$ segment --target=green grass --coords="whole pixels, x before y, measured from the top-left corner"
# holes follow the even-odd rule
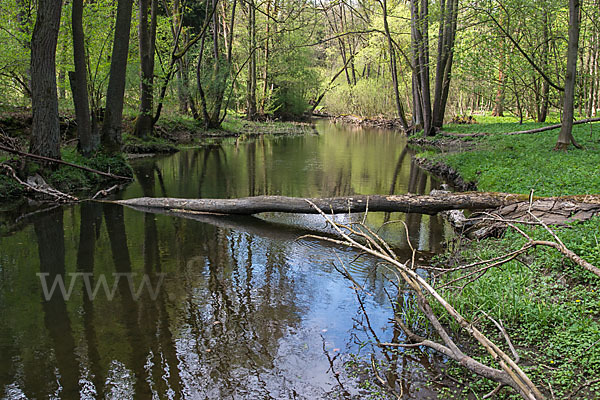
[[[590,132],[590,125],[581,125],[574,127],[574,136],[584,147],[583,151],[572,147],[566,152],[558,152],[553,150],[559,130],[548,131],[536,134],[515,135],[511,136],[495,135],[465,139],[477,142],[474,150],[460,153],[426,154],[427,158],[444,162],[455,169],[467,181],[473,181],[477,183],[479,190],[519,193],[528,193],[532,188],[538,196],[554,196],[599,193],[600,189],[600,125],[594,125]],[[535,123],[520,125],[516,123],[493,123],[470,125],[450,125],[445,127],[445,131],[462,133],[479,132],[500,133],[528,129],[544,125]]]
[[[459,292],[447,290],[444,294],[463,316],[479,325],[497,343],[507,351],[504,340],[482,311],[503,322],[523,359],[521,364],[533,381],[548,394],[551,385],[555,398],[565,398],[574,390],[600,375],[600,283],[600,278],[571,263],[554,249],[539,247],[520,259],[491,270]],[[582,151],[571,146],[567,152],[553,151],[559,130],[531,134],[507,136],[500,133],[525,130],[547,125],[531,122],[520,124],[513,118],[476,117],[478,124],[444,126],[446,132],[466,133],[485,132],[493,135],[458,139],[470,143],[463,152],[436,152],[429,149],[418,156],[448,164],[466,180],[476,182],[479,190],[528,194],[532,188],[537,196],[596,194],[600,192],[600,125],[581,125],[574,127],[574,137],[585,147]],[[454,252],[449,251],[440,257],[440,264],[447,265],[457,258],[466,263],[477,260],[493,258],[519,248],[526,240],[510,229],[500,238],[466,243]],[[594,265],[600,265],[600,216],[588,221],[554,229],[567,247]],[[494,383],[467,372],[456,363],[449,362],[447,372],[461,381],[469,381],[471,389],[478,393],[486,393],[494,388]],[[600,384],[596,383],[577,394],[576,398],[600,398]],[[524,226],[525,230],[535,239],[551,239],[544,229]],[[494,365],[492,358],[481,350],[477,358]],[[519,398],[511,390],[502,390],[500,398]],[[445,322],[457,333],[459,328],[449,318]],[[447,282],[458,275],[450,275],[441,279]]]
[[[469,285],[459,295],[454,291],[445,291],[445,298],[451,298],[456,309],[469,320],[477,322],[490,337],[508,351],[496,328],[483,315],[482,311],[503,322],[523,359],[522,366],[537,385],[551,385],[557,398],[562,398],[586,382],[600,375],[600,308],[600,278],[564,259],[556,250],[548,248],[538,248],[519,261],[513,261],[498,268],[489,270],[485,275]],[[586,222],[573,224],[569,227],[557,228],[556,232],[566,246],[582,256],[591,263],[600,264],[600,217]],[[482,259],[489,259],[519,248],[526,240],[514,231],[507,231],[502,238],[470,243],[460,249],[459,257],[466,262]],[[551,239],[543,228],[520,227],[536,239]],[[494,385],[483,378],[473,377],[475,386],[483,392],[492,389]],[[590,393],[581,392],[579,398],[598,398],[600,394],[600,383],[590,387]],[[452,374],[459,376],[468,374],[459,368],[449,368]],[[493,363],[492,359],[482,351],[478,359]],[[448,253],[440,259],[440,264],[447,264],[451,258]],[[458,275],[444,277],[447,282]],[[458,330],[454,323],[448,321],[454,329]]]

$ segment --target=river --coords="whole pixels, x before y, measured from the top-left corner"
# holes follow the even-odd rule
[[[427,382],[439,362],[432,355],[381,351],[374,342],[402,341],[402,335],[390,322],[393,312],[390,300],[399,296],[386,268],[367,256],[356,259],[357,252],[313,239],[297,239],[307,232],[328,232],[321,216],[266,214],[255,217],[225,217],[198,215],[193,218],[148,214],[106,203],[86,202],[23,215],[21,209],[0,214],[0,397],[11,399],[31,398],[302,399],[365,398],[387,391],[376,386],[371,367],[371,353],[376,363],[384,362],[392,368],[380,374],[393,386],[401,385],[408,398],[438,398]],[[298,136],[267,136],[248,141],[228,140],[166,156],[133,160],[136,181],[116,195],[117,199],[147,196],[226,198],[257,195],[279,195],[307,197],[379,194],[426,193],[440,184],[413,164],[404,137],[394,132],[336,125],[323,121],[316,123],[317,134]],[[370,213],[365,222],[375,228],[388,221],[404,220],[410,229],[410,240],[423,259],[439,251],[447,230],[438,216]],[[403,224],[387,224],[381,232],[400,254],[411,256]],[[341,260],[364,290],[359,290],[339,272]],[[363,215],[342,215],[338,219],[362,219]]]

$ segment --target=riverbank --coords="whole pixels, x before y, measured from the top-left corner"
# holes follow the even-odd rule
[[[250,139],[265,135],[297,135],[317,133],[313,124],[298,122],[266,121],[247,121],[236,115],[231,115],[225,118],[221,129],[205,130],[201,123],[191,118],[173,117],[166,115],[155,125],[155,136],[142,139],[132,135],[135,119],[131,116],[125,116],[123,120],[123,145],[121,154],[111,155],[99,152],[89,159],[79,155],[76,149],[77,141],[77,131],[73,115],[61,115],[61,134],[63,138],[61,157],[64,161],[98,170],[128,177],[133,176],[128,160],[134,158],[175,153],[181,149],[206,145],[228,138]],[[0,162],[4,162],[24,180],[33,175],[38,175],[46,184],[67,194],[85,197],[91,197],[100,190],[109,188],[118,183],[109,178],[63,165],[55,169],[44,168],[33,162],[29,162],[0,151]],[[24,108],[1,109],[0,118],[0,143],[23,151],[27,149],[31,132],[31,110]],[[32,193],[9,174],[1,174],[0,179],[0,204],[25,198]]]
[[[591,399],[600,396],[600,314],[600,278],[575,265],[553,249],[536,248],[500,266],[488,270],[472,281],[476,267],[441,274],[437,286],[449,285],[456,287],[440,289],[445,298],[452,298],[454,307],[469,320],[474,321],[498,343],[505,343],[504,337],[488,316],[502,323],[509,335],[521,359],[520,366],[549,398],[564,398]],[[558,131],[550,131],[536,134],[507,136],[502,133],[534,128],[540,124],[520,124],[503,121],[474,125],[451,125],[444,127],[444,131],[456,133],[491,132],[489,136],[452,139],[465,143],[466,150],[435,151],[430,148],[416,157],[427,169],[453,171],[454,177],[480,190],[528,194],[532,190],[540,196],[597,194],[600,187],[600,126],[576,126],[573,134],[585,148],[559,152],[553,150]],[[514,229],[509,228],[501,237],[477,241],[456,240],[450,243],[447,252],[437,259],[436,266],[445,269],[502,256],[520,248],[527,240]],[[600,265],[600,217],[591,220],[552,229],[568,248],[592,264]],[[493,382],[466,372],[461,366],[451,361],[445,373],[467,384],[462,394],[465,398],[490,392],[496,387]],[[553,239],[544,227],[518,224],[518,228],[535,240]],[[515,393],[504,388],[495,398],[509,398]],[[487,353],[481,351],[478,356],[481,361],[493,362]],[[458,328],[450,325],[458,335]]]

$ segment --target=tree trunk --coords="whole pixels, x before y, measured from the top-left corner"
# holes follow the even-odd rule
[[[433,125],[437,130],[442,128],[450,86],[451,72],[453,60],[455,38],[456,34],[458,10],[458,0],[441,0],[441,8],[442,22],[440,25],[440,31],[438,49],[438,61],[436,67],[436,74],[433,110]]]
[[[31,43],[31,80],[32,102],[32,133],[30,150],[33,154],[60,159],[60,133],[58,107],[56,72],[55,60],[61,13],[62,2],[54,0],[38,0],[37,17]]]
[[[431,136],[435,134],[432,123],[432,114],[430,88],[429,57],[428,16],[428,0],[421,0],[421,4],[419,8],[418,0],[411,0],[411,22],[413,42],[413,61],[416,75],[416,79],[418,91],[418,97],[415,103],[419,103],[418,107],[421,114],[423,127],[425,136]]]
[[[249,54],[247,88],[247,96],[246,100],[247,104],[247,120],[255,120],[257,111],[256,100],[256,31],[255,8],[255,4],[253,0],[248,0],[248,50]]]
[[[84,156],[89,157],[97,148],[99,144],[99,138],[93,135],[91,121],[87,83],[87,73],[84,36],[83,21],[83,0],[73,0],[72,7],[72,25],[73,47],[73,55],[75,71],[69,74],[73,96],[79,140],[78,144],[79,150]]]
[[[265,113],[265,106],[267,101],[268,85],[269,57],[270,59],[270,49],[269,45],[270,41],[270,25],[271,23],[270,18],[271,4],[271,0],[267,0],[266,13],[266,29],[264,43],[264,58],[263,81],[262,96],[260,104],[260,112],[263,116]]]
[[[541,68],[545,73],[549,63],[549,57],[550,23],[548,14],[547,10],[544,10],[543,44],[542,47],[542,58],[543,62]],[[540,109],[538,117],[538,122],[545,122],[548,114],[549,108],[549,94],[550,86],[547,80],[543,80],[542,87],[542,103]]]
[[[505,84],[505,76],[504,72],[505,66],[505,44],[503,39],[500,45],[500,50],[498,72],[498,84],[497,91],[494,108],[492,112],[492,116],[503,117],[504,115]]]
[[[566,150],[571,143],[578,147],[572,134],[574,111],[574,101],[579,38],[580,26],[580,0],[569,0],[569,31],[567,62],[567,68],[565,78],[563,108],[563,116],[562,125],[555,148],[557,150]]]
[[[383,0],[382,5],[384,28],[387,41],[390,60],[390,70],[392,77],[392,81],[395,97],[396,109],[402,128],[405,132],[408,131],[408,124],[406,120],[404,109],[400,99],[398,84],[397,68],[394,48],[388,23],[387,16],[387,0]]]
[[[127,64],[133,0],[118,0],[116,20],[110,70],[110,74],[106,97],[106,104],[104,116],[104,121],[102,129],[102,144],[105,150],[109,152],[116,152],[120,151],[121,142],[122,118],[126,77]]]
[[[153,130],[153,92],[154,70],[154,62],[156,31],[157,11],[157,0],[139,0],[139,22],[138,29],[140,64],[140,111],[137,117],[134,132],[135,136],[143,138],[151,135]]]
[[[529,199],[527,195],[500,193],[473,192],[445,193],[426,195],[409,194],[403,195],[361,195],[342,197],[308,199],[282,196],[262,196],[233,199],[213,199],[139,198],[115,201],[120,204],[134,207],[175,211],[185,211],[195,213],[208,213],[248,215],[266,212],[301,213],[319,213],[309,202],[309,201],[327,213],[339,213],[374,212],[400,212],[434,214],[444,211],[456,209],[481,210],[512,206],[508,211],[523,208],[529,210]],[[600,213],[600,196],[596,195],[578,196],[535,198],[530,209],[541,215],[563,216],[563,220],[570,218],[574,220],[588,219]]]

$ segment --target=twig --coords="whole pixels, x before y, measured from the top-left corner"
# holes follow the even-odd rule
[[[394,395],[397,399],[401,399],[403,396],[403,388],[401,384],[400,386],[400,393],[397,393],[391,385],[379,375],[379,373],[377,370],[375,362],[374,356],[375,355],[371,354],[371,365],[375,376],[382,386],[386,388],[390,393]]]
[[[93,200],[100,196],[104,196],[103,197],[107,196],[111,192],[121,187],[119,186],[121,185],[113,185],[113,186],[107,189],[99,190],[91,199]]]
[[[500,323],[503,321],[498,322],[486,313],[484,311],[480,311],[489,319],[490,319],[499,330],[504,337],[514,357],[516,363],[520,363],[520,357],[513,345],[511,340],[502,324]]]

